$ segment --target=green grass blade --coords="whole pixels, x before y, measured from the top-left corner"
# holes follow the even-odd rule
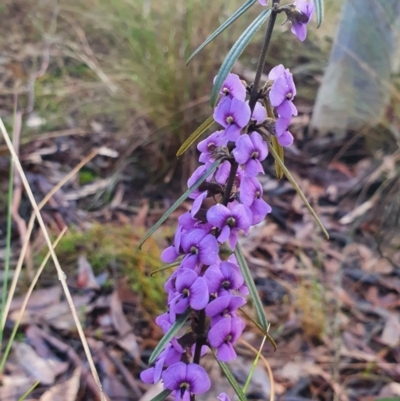
[[[179,316],[175,322],[170,328],[157,345],[149,359],[149,364],[154,363],[157,358],[167,345],[177,333],[184,324],[188,318],[192,309],[188,308],[184,313]]]
[[[237,244],[234,252],[238,263],[242,272],[246,284],[249,290],[255,308],[258,321],[264,333],[268,331],[268,322],[266,318],[262,302],[260,298],[250,271],[241,248],[239,244]]]
[[[226,364],[218,359],[216,355],[214,350],[213,349],[213,354],[225,376],[237,395],[239,400],[240,401],[247,401],[247,399],[244,393],[240,387],[238,383]]]
[[[3,336],[3,327],[2,323],[5,310],[8,282],[9,268],[10,264],[11,250],[11,239],[12,217],[12,204],[13,198],[14,176],[14,165],[12,157],[10,157],[10,163],[9,180],[7,200],[7,214],[6,231],[6,248],[4,264],[4,276],[2,288],[1,304],[0,313],[0,349],[2,344]]]
[[[219,159],[214,162],[206,172],[204,172],[202,176],[182,195],[180,197],[164,214],[152,228],[147,232],[142,240],[139,245],[139,250],[147,239],[152,235],[181,204],[185,201],[187,197],[203,183],[207,178],[211,174],[216,170],[218,166],[223,160]]]
[[[324,16],[324,0],[314,0],[315,10],[316,12],[317,28],[320,27],[321,24]]]
[[[316,213],[310,204],[293,177],[280,158],[278,154],[272,146],[268,143],[269,149],[275,160],[275,161],[283,172],[286,177],[292,185],[296,192],[300,197],[316,221],[318,225],[325,235],[327,240],[329,240],[329,234],[323,225],[321,221]]]
[[[175,262],[165,265],[162,267],[158,269],[154,270],[150,273],[150,277],[151,277],[157,273],[164,271],[177,266],[181,263],[181,260]]]
[[[172,391],[167,389],[165,390],[164,390],[156,396],[155,397],[150,400],[152,401],[162,401],[166,399]]]
[[[213,125],[214,121],[214,120],[213,116],[211,116],[199,126],[184,142],[178,150],[176,155],[178,158],[185,153],[188,148],[209,128]]]
[[[206,46],[220,34],[234,22],[250,8],[257,0],[249,0],[244,4],[226,20],[223,24],[206,39],[192,54],[187,60],[186,65],[188,65],[193,58]]]
[[[218,96],[220,90],[225,79],[230,72],[234,64],[256,32],[267,19],[271,13],[271,10],[264,10],[248,27],[239,38],[233,46],[226,57],[220,68],[212,89],[210,103],[213,108],[216,103]]]
[[[21,396],[18,401],[24,401],[31,393],[40,383],[40,381],[35,382],[22,396]]]
[[[248,386],[254,373],[255,368],[257,364],[263,348],[265,341],[267,337],[265,335],[264,337],[260,347],[255,359],[253,362],[252,367],[250,371],[245,384],[243,388],[243,393],[246,393]]]

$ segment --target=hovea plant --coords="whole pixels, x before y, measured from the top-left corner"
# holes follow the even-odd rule
[[[246,296],[250,294],[258,319],[253,322],[267,338],[269,328],[263,307],[238,241],[239,233],[247,234],[252,226],[261,222],[272,209],[263,198],[263,188],[257,177],[265,172],[261,163],[271,152],[275,160],[278,177],[285,174],[302,198],[307,201],[283,163],[283,148],[293,144],[293,137],[289,130],[291,118],[298,113],[293,101],[297,93],[292,74],[282,64],[275,67],[268,73],[268,81],[260,85],[260,79],[264,68],[267,51],[278,14],[284,13],[292,27],[292,31],[302,42],[305,38],[307,26],[315,10],[318,24],[322,21],[323,0],[298,0],[293,4],[281,6],[279,0],[259,0],[260,5],[267,6],[240,37],[227,56],[215,78],[211,96],[213,114],[184,144],[178,153],[178,157],[204,132],[216,121],[220,128],[198,144],[200,165],[188,181],[188,189],[145,236],[143,243],[187,197],[193,200],[192,209],[180,216],[172,245],[165,249],[161,257],[168,267],[178,266],[165,284],[169,309],[155,320],[165,335],[149,358],[151,366],[140,374],[145,384],[163,381],[164,389],[154,400],[162,400],[172,393],[176,400],[195,400],[196,396],[207,392],[212,383],[201,363],[201,357],[211,350],[240,400],[246,400],[246,396],[225,363],[237,358],[234,345],[246,327],[239,310],[246,302]],[[249,85],[230,71],[232,66],[257,30],[265,23],[269,19],[254,82]],[[195,55],[221,32],[258,1],[249,0],[195,51]],[[306,203],[322,229],[322,225],[308,203]],[[221,401],[229,400],[225,393],[218,396]]]

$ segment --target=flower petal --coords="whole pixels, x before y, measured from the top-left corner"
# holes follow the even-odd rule
[[[199,277],[193,284],[190,289],[190,306],[195,310],[201,310],[205,308],[209,301],[209,297],[208,288],[206,282],[203,277]]]
[[[276,107],[283,103],[286,98],[287,90],[286,79],[282,76],[278,76],[275,80],[273,84],[269,93],[270,102],[273,107]]]
[[[249,105],[245,102],[236,98],[233,98],[232,101],[230,110],[231,114],[234,119],[235,124],[241,128],[245,127],[248,123],[249,122],[251,113]]]
[[[180,384],[186,380],[187,365],[181,361],[170,366],[163,372],[162,377],[164,384],[164,388],[171,390],[180,390]]]
[[[218,243],[216,239],[213,235],[209,234],[203,239],[199,245],[198,258],[199,262],[206,265],[212,265],[218,261],[219,247]]]
[[[227,219],[231,214],[230,210],[225,206],[221,204],[219,204],[212,206],[207,212],[207,221],[211,224],[216,227],[221,228],[225,225]]]
[[[231,343],[224,343],[218,348],[217,353],[217,357],[223,362],[227,362],[236,359],[237,355]]]
[[[232,153],[236,161],[240,164],[245,164],[251,157],[254,150],[254,146],[249,135],[245,134],[240,136],[236,142],[236,146]]]
[[[221,99],[214,111],[214,120],[225,128],[229,125],[226,119],[230,114],[231,105],[232,99],[226,97]]]
[[[199,365],[194,363],[187,364],[187,376],[186,374],[187,379],[190,383],[190,392],[194,394],[202,394],[208,391],[211,386],[211,382],[204,368]]]

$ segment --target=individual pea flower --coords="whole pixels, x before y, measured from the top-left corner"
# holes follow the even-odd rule
[[[257,224],[264,220],[265,216],[272,211],[270,206],[264,201],[262,197],[263,193],[263,189],[261,184],[257,178],[253,177],[245,177],[241,180],[240,187],[240,201],[251,210],[252,216],[252,225]]]
[[[239,138],[241,130],[248,124],[251,114],[249,105],[244,101],[237,98],[224,97],[218,104],[214,111],[214,120],[224,127],[225,129],[223,136],[224,140],[226,138],[230,141],[235,142]]]
[[[210,380],[204,368],[197,364],[193,363],[186,364],[182,362],[178,362],[168,367],[163,373],[162,377],[165,389],[175,391],[175,401],[183,400],[184,401],[189,401],[192,394],[202,394],[208,391],[211,386]]]
[[[232,318],[236,317],[236,310],[242,306],[247,302],[243,297],[239,296],[228,295],[224,295],[215,299],[208,304],[205,310],[207,316],[211,317],[211,326],[213,326],[221,320],[225,318]]]
[[[221,401],[230,401],[230,399],[226,393],[221,393],[217,398]],[[258,0],[260,1],[262,0]]]
[[[287,13],[288,17],[292,24],[292,28],[291,29],[292,33],[296,35],[300,41],[304,41],[307,35],[307,30],[306,25],[310,22],[312,15],[314,11],[314,5],[313,1],[302,0],[298,0],[294,3],[295,7],[295,11],[291,13]]]
[[[206,271],[203,277],[206,281],[208,289],[210,294],[218,294],[218,296],[229,295],[231,291],[238,290],[242,287],[244,283],[244,279],[240,269],[237,264],[226,261],[219,264],[214,264],[210,266]]]
[[[164,366],[164,365],[169,366],[175,363],[180,361],[182,355],[185,351],[182,347],[178,342],[175,337],[166,347],[164,351],[160,354],[156,361],[155,366],[147,369],[143,371],[140,375],[141,379],[144,383],[151,384],[155,384],[160,380]]]
[[[236,98],[243,101],[246,97],[246,89],[243,83],[237,74],[229,73],[223,84],[221,88],[220,93],[227,96],[231,98]],[[215,77],[214,82],[215,80],[218,77]]]
[[[211,346],[217,349],[217,357],[223,362],[227,362],[236,358],[236,353],[233,347],[233,345],[241,335],[245,327],[244,323],[241,318],[236,317],[231,318],[225,318],[216,323],[209,331],[208,336],[208,340]]]
[[[247,236],[250,227],[252,218],[250,210],[243,205],[236,202],[231,202],[226,206],[219,204],[212,206],[207,212],[207,221],[215,227],[221,229],[217,240],[222,243],[228,240],[232,250],[236,246],[239,230],[243,230]]]
[[[258,102],[256,102],[251,118],[251,120],[257,124],[261,124],[262,123],[266,120],[267,116],[266,109]],[[249,103],[248,100],[247,103]]]
[[[197,149],[201,152],[199,159],[200,163],[207,163],[214,160],[213,155],[214,151],[219,147],[226,146],[227,142],[228,142],[227,138],[223,136],[223,131],[216,131],[204,140],[197,145]]]
[[[184,258],[182,259],[181,266],[186,268],[195,269],[198,264],[210,265],[216,263],[218,259],[219,248],[217,240],[212,234],[208,234],[208,231],[200,228],[196,228],[187,231],[180,239],[180,249],[178,253],[174,245],[167,248],[162,252],[161,259],[166,263],[173,263],[181,253],[185,254]]]
[[[244,170],[244,175],[248,177],[252,177],[256,176],[260,173],[265,173],[261,163],[268,155],[268,148],[266,143],[258,132],[253,132],[249,135],[245,134],[240,136],[236,143],[236,146],[232,153],[236,161],[241,165],[245,165]]]
[[[295,85],[293,80],[293,76],[287,68],[286,70],[282,64],[273,68],[268,75],[269,79],[274,81],[270,90],[269,95],[270,102],[272,106],[276,108],[278,115],[289,119],[292,115],[297,115],[297,109],[292,101],[296,94],[296,90]]]
[[[169,303],[171,318],[174,319],[175,315],[183,313],[189,306],[195,310],[200,310],[205,308],[209,301],[209,294],[207,285],[205,279],[192,270],[184,268],[179,270],[175,283],[176,293]]]
[[[293,142],[293,136],[288,130],[289,124],[290,126],[291,119],[280,116],[276,121],[275,128],[275,135],[277,139],[279,144],[284,147],[290,146]]]

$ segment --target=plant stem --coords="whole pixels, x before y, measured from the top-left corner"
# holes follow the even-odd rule
[[[260,56],[257,69],[255,78],[252,89],[250,95],[249,106],[252,113],[256,104],[258,95],[258,89],[262,73],[264,69],[266,58],[267,53],[273,30],[278,12],[278,7],[280,0],[273,0],[271,12],[271,16],[270,16],[263,45]]]
[[[203,346],[205,342],[205,318],[206,320],[205,310],[202,310],[198,312],[198,321],[196,333],[198,337],[196,341],[195,351],[193,361],[193,363],[199,364],[200,362],[202,345]]]
[[[238,168],[239,164],[235,161],[234,160],[230,160],[231,166],[229,177],[228,177],[224,192],[222,201],[221,203],[225,206],[227,206],[231,195],[231,193],[236,175]]]

